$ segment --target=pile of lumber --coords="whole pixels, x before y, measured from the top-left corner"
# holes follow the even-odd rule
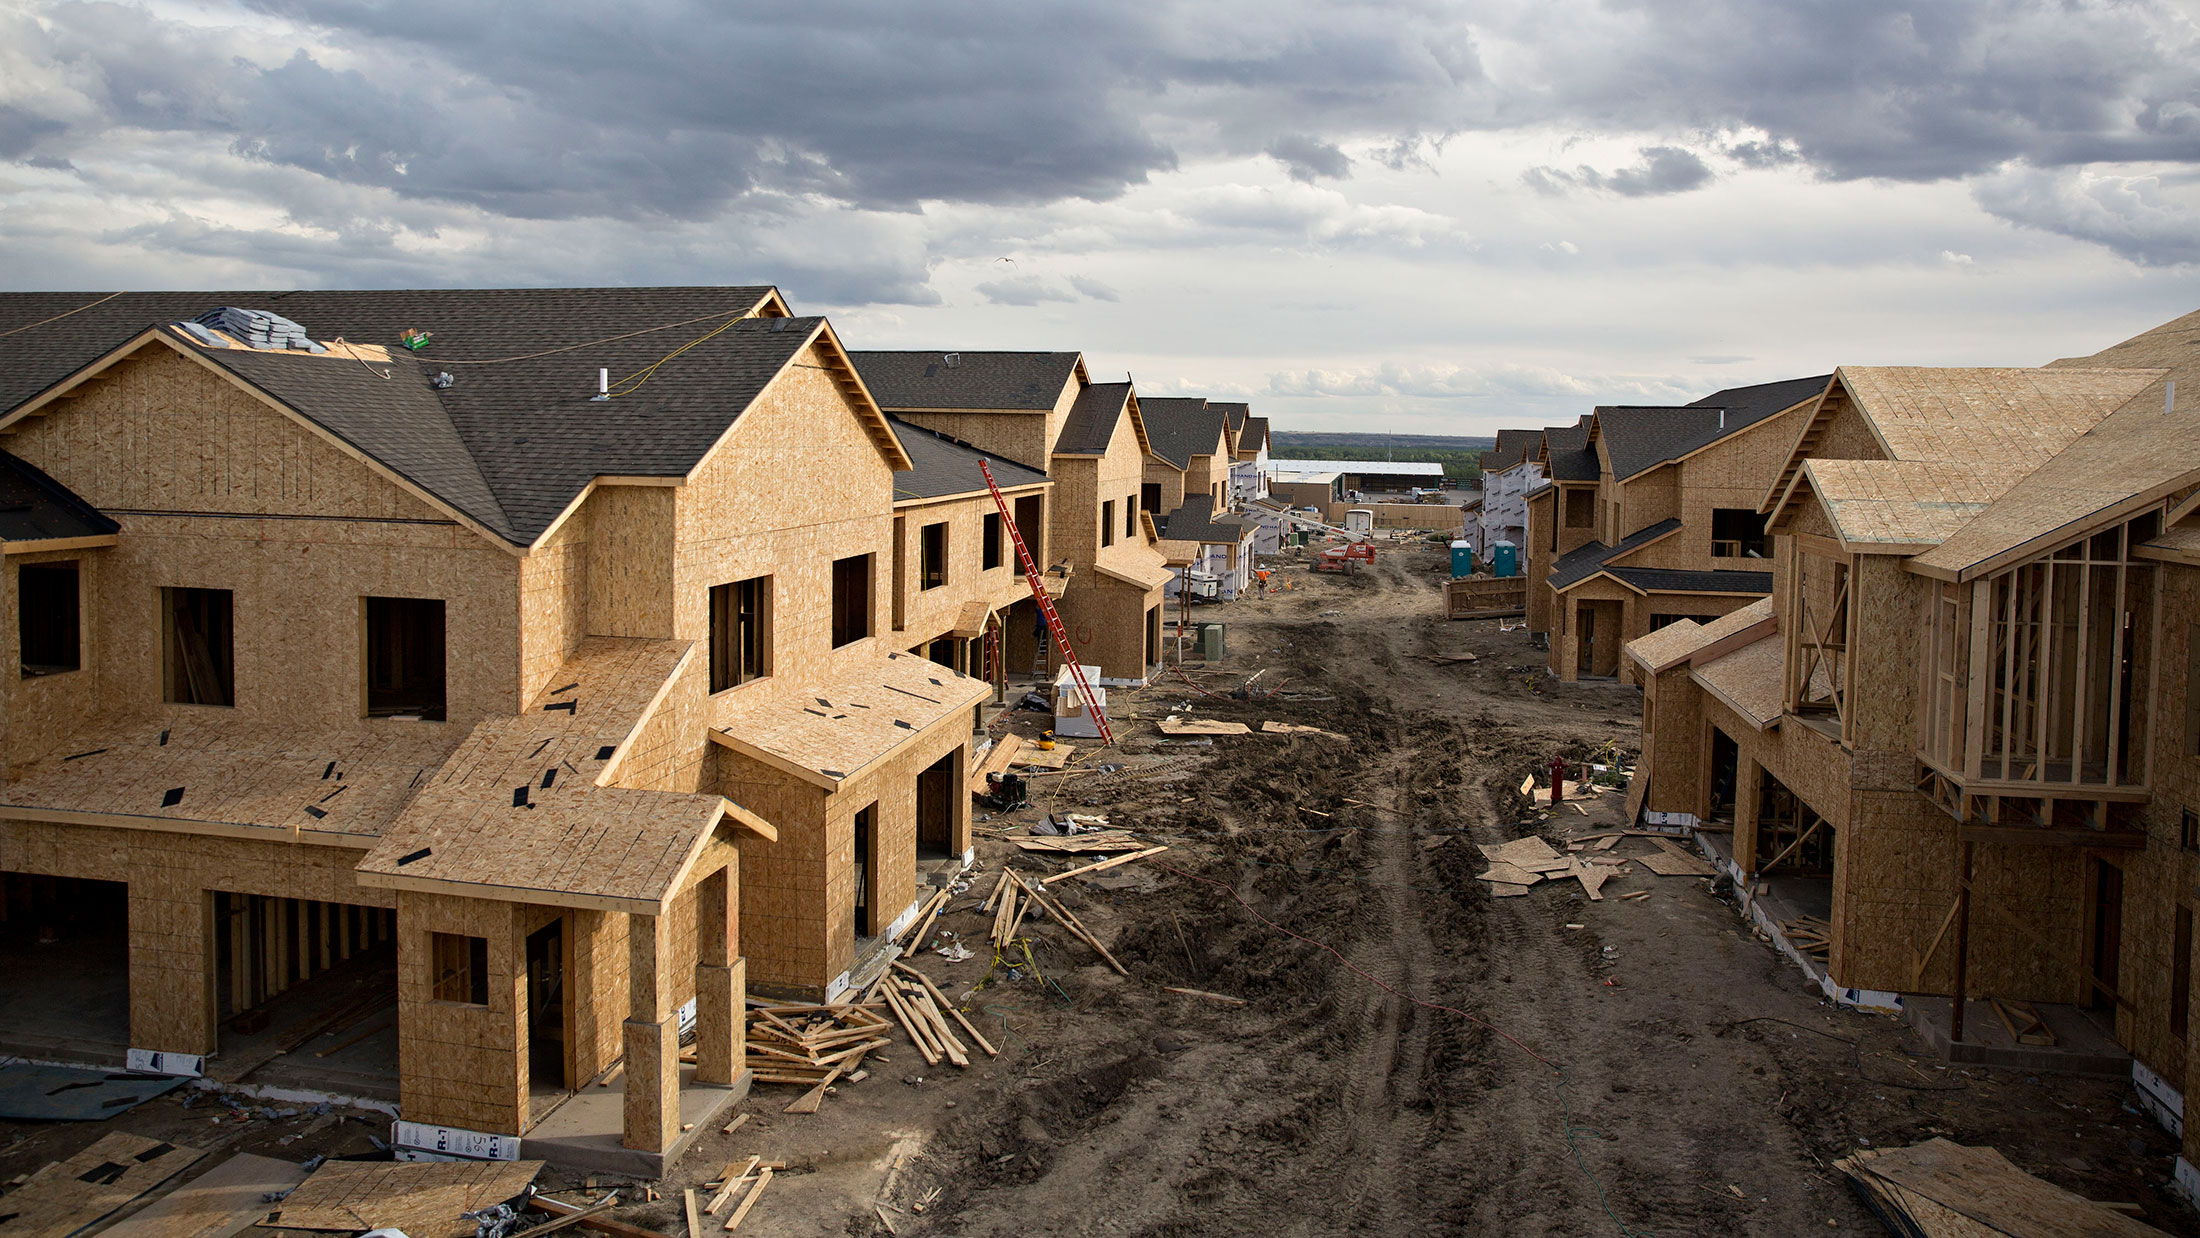
[[[968,1068],[972,1043],[989,1056],[998,1056],[998,1050],[971,1024],[929,977],[912,967],[896,961],[878,991],[928,1063],[937,1067],[944,1059],[959,1068]],[[959,1037],[950,1019],[969,1037],[969,1044]]]
[[[1908,1147],[1860,1152],[1833,1165],[1847,1175],[1867,1205],[1892,1232],[1910,1238],[1971,1238],[1978,1235],[2008,1235],[2025,1238],[2162,1238],[2162,1232],[2125,1214],[2137,1206],[2091,1201],[2023,1172],[1993,1148],[1965,1147],[1941,1138]]]
[[[845,1003],[827,1006],[793,1004],[752,1006],[749,1011],[746,1063],[758,1083],[796,1084],[809,1089],[786,1108],[787,1113],[817,1113],[829,1086],[860,1071],[864,1056],[890,1043],[892,1023],[878,1012],[881,1006]]]
[[[1037,909],[1090,948],[1117,973],[1127,976],[1128,972],[1082,923],[1075,915],[1045,893],[1045,887],[1048,882],[1143,858],[1165,848],[1153,848],[1072,870],[1035,883],[1004,867],[992,892],[980,907],[980,911],[990,911],[994,918],[988,937],[997,953],[1014,940],[1023,921],[1033,909]]]
[[[1779,926],[1783,934],[1796,949],[1812,958],[1822,966],[1827,963],[1830,954],[1831,924],[1820,917],[1802,916],[1791,920],[1781,922]]]
[[[739,1195],[741,1199],[724,1222],[721,1232],[731,1233],[737,1230],[771,1181],[775,1172],[785,1168],[784,1162],[765,1162],[760,1156],[749,1156],[743,1161],[729,1162],[716,1182],[706,1182],[704,1189],[717,1188],[707,1202],[699,1204],[697,1190],[689,1189],[683,1193],[689,1234],[698,1236],[704,1233],[701,1216],[715,1217]]]

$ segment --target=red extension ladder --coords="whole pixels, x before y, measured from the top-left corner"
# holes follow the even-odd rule
[[[1084,673],[1078,656],[1074,650],[1011,511],[990,470],[989,462],[981,459],[979,465],[993,499],[1012,540],[1022,569],[1036,604],[1045,621],[1054,642],[1070,671],[1082,701],[1095,722],[1104,747],[1113,744],[1112,729]]]

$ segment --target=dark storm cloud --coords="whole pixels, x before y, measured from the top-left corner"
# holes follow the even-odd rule
[[[1933,180],[2095,164],[2200,161],[2200,37],[2168,0],[1558,0],[1443,6],[1420,0],[1233,0],[915,5],[864,0],[773,6],[556,0],[436,6],[345,0],[255,0],[262,29],[188,25],[117,3],[60,4],[0,21],[17,61],[51,71],[51,82],[0,88],[0,159],[69,161],[118,130],[209,137],[269,166],[513,219],[739,220],[837,206],[912,212],[929,200],[1003,206],[1112,198],[1187,159],[1272,155],[1302,182],[1350,175],[1354,151],[1387,168],[1415,167],[1422,146],[1462,132],[1549,129],[1588,135],[1661,133],[1640,164],[1614,171],[1540,169],[1540,188],[1594,187],[1629,198],[1683,192],[1713,179],[1701,149],[1747,169],[1797,163],[1828,179]],[[2097,215],[2147,205],[2129,196],[2055,209],[2015,192],[1979,197],[1985,208],[2116,247],[2145,261],[2178,252],[2143,215],[2129,229]],[[271,15],[308,30],[286,44]]]
[[[1648,197],[1687,192],[1704,186],[1714,180],[1714,174],[1699,156],[1683,147],[1660,146],[1642,148],[1637,164],[1606,173],[1584,164],[1571,171],[1547,167],[1530,168],[1522,178],[1540,193],[1559,194],[1575,187],[1606,191],[1625,197]]]
[[[1279,138],[1268,147],[1266,153],[1285,165],[1292,179],[1311,184],[1320,179],[1342,179],[1350,176],[1353,161],[1336,145],[1303,135],[1293,134]]]

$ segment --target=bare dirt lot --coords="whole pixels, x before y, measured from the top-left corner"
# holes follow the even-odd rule
[[[1291,590],[1193,613],[1228,624],[1228,659],[1110,699],[1121,747],[1081,753],[1072,769],[1121,761],[1125,769],[1039,778],[1032,809],[980,822],[979,874],[939,923],[977,953],[956,964],[927,949],[916,961],[1002,1050],[965,1071],[929,1067],[901,1038],[810,1117],[781,1112],[798,1088],[759,1086],[736,1133],[706,1132],[653,1201],[619,1209],[620,1220],[679,1234],[679,1192],[754,1154],[788,1163],[741,1229],[763,1235],[1620,1234],[1785,1235],[1880,1231],[1830,1163],[1853,1150],[1941,1136],[1998,1147],[2020,1166],[2095,1199],[2136,1202],[2169,1233],[2200,1233],[2166,1188],[2176,1144],[2132,1107],[2129,1083],[1944,1067],[1899,1020],[1830,1007],[1700,879],[1629,871],[1590,903],[1568,882],[1493,901],[1474,844],[1619,823],[1620,796],[1540,818],[1517,788],[1535,763],[1634,750],[1640,697],[1620,684],[1555,685],[1523,633],[1439,617],[1442,548],[1411,544],[1342,579],[1285,568]],[[1052,886],[1130,971],[1119,977],[1052,923],[1025,921],[1032,959],[995,960],[977,907],[1003,862],[1036,876],[1080,862],[1025,854],[1001,839],[1051,811],[1091,812],[1171,848],[1155,858]],[[209,1117],[170,1096],[97,1126],[1,1127],[0,1180],[66,1154],[111,1126],[170,1136]],[[250,1145],[273,1156],[357,1148],[371,1125],[303,1116],[254,1122]],[[1163,740],[1151,722],[1170,713],[1222,720],[1296,722],[1341,734]],[[998,723],[1034,734],[1047,719],[1026,711]],[[1166,992],[1165,985],[1232,995],[1244,1006]],[[1257,670],[1264,700],[1232,697]]]

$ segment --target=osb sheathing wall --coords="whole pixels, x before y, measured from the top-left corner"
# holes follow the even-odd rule
[[[521,699],[530,702],[555,685],[551,679],[589,631],[588,566],[592,504],[586,501],[521,560],[519,586],[520,609]]]
[[[1701,745],[1706,732],[1702,707],[1703,694],[1690,678],[1690,666],[1685,662],[1648,678],[1644,685],[1643,755],[1637,777],[1649,778],[1642,807],[1649,811],[1703,815],[1705,811],[1701,786]]]
[[[990,494],[982,493],[934,501],[904,501],[895,508],[900,534],[902,601],[893,644],[906,648],[944,636],[954,628],[967,602],[979,601],[1001,610],[1030,594],[1005,525],[999,538],[999,563],[989,570],[983,566],[985,517],[999,514]],[[922,534],[926,525],[946,523],[947,570],[945,583],[932,589],[922,589]],[[1003,492],[1012,513],[1019,498],[1035,494],[1046,497],[1047,487],[1024,487]],[[896,574],[890,569],[881,575],[885,588],[892,589]]]
[[[408,1120],[489,1132],[519,1133],[524,1127],[528,1092],[524,937],[522,922],[525,909],[515,904],[400,891],[398,969],[400,1106]],[[487,941],[487,1005],[434,1000],[431,937],[436,932],[483,938]],[[569,1001],[594,991],[568,977]]]
[[[2200,662],[2200,647],[2192,639],[2193,624],[2200,621],[2200,568],[2163,563],[2160,655],[2152,689],[2155,722],[2149,754],[2152,796],[2141,819],[2149,840],[2143,851],[2097,853],[2122,867],[2124,875],[2123,927],[2118,990],[2131,1007],[2118,1009],[2117,1036],[2141,1061],[2191,1098],[2200,1084],[2200,1061],[2187,1059],[2197,1041],[2188,1005],[2188,1033],[2182,1039],[2170,1031],[2174,939],[2177,908],[2181,905],[2200,913],[2200,854],[2181,847],[2182,813],[2200,810],[2200,758],[2194,757],[2184,714],[2191,678]],[[2200,1122],[2186,1122],[2186,1158],[2200,1161]]]
[[[881,928],[916,899],[917,777],[946,754],[966,752],[970,731],[969,716],[958,712],[944,717],[907,742],[895,757],[830,791],[722,746],[713,745],[717,792],[774,822],[780,833],[778,842],[740,850],[741,942],[752,990],[816,999],[855,961],[854,819],[863,808],[876,804],[873,827],[879,860],[870,895]],[[952,843],[959,854],[970,846],[966,756],[957,766]]]
[[[43,755],[98,709],[101,699],[97,668],[106,658],[107,631],[99,611],[101,574],[108,571],[112,548],[8,555],[0,574],[0,686],[0,737],[0,780],[15,763]],[[80,581],[79,669],[27,679],[21,676],[19,568],[26,563],[77,561]]]
[[[822,683],[852,658],[877,656],[895,643],[876,639],[889,630],[892,473],[814,345],[806,349],[754,402],[678,496],[673,621],[665,636],[708,643],[709,588],[759,575],[772,577],[772,676]],[[871,554],[871,637],[836,650],[831,647],[832,564],[837,558]]]
[[[351,870],[361,853],[350,848],[269,843],[220,837],[19,821],[0,821],[0,871],[129,882],[130,1044],[140,1048],[209,1055],[217,1049],[213,908],[213,891],[382,907],[394,906],[390,892],[356,887]]]
[[[1144,461],[1142,482],[1158,486],[1158,515],[1166,515],[1181,506],[1188,490],[1204,489],[1189,484],[1186,471],[1156,457],[1149,457]]]
[[[1756,510],[1783,467],[1802,423],[1800,410],[1769,418],[1706,448],[1675,465],[1659,468],[1649,475],[1676,474],[1675,494],[1653,498],[1638,510],[1635,499],[1636,482],[1625,483],[1624,536],[1667,518],[1678,516],[1684,529],[1628,557],[1628,566],[1690,570],[1769,571],[1765,560],[1713,557],[1713,509]],[[1655,482],[1645,497],[1655,495]]]
[[[1099,502],[1113,499],[1117,521],[1121,521],[1125,501],[1136,507],[1145,463],[1128,414],[1119,419],[1106,453],[1098,459],[1065,457],[1060,460],[1053,502],[1058,546],[1075,568],[1069,587],[1055,604],[1075,647],[1086,664],[1101,665],[1103,677],[1132,679],[1145,677],[1144,631],[1147,611],[1162,602],[1163,586],[1142,590],[1096,573],[1100,564],[1135,575],[1148,575],[1167,566],[1164,555],[1147,542],[1142,532],[1125,536],[1119,524],[1111,546],[1098,546]],[[1060,667],[1060,656],[1050,651],[1049,671]]]
[[[1527,622],[1530,632],[1547,633],[1551,631],[1554,615],[1554,595],[1547,582],[1554,556],[1551,549],[1555,488],[1545,490],[1526,501],[1527,521],[1522,569],[1527,581]]]
[[[949,435],[987,452],[998,452],[1004,459],[1036,469],[1046,470],[1062,428],[1084,385],[1074,374],[1065,381],[1051,410],[920,411],[896,409],[894,415],[911,423]]]
[[[1003,460],[1044,471],[1059,422],[1052,413],[1037,411],[915,412],[895,410],[894,415],[907,422],[957,439]]]
[[[162,709],[161,586],[233,589],[235,706],[222,715],[313,731],[392,726],[460,726],[518,708],[518,559],[340,451],[322,437],[183,357],[156,347],[130,359],[0,441],[123,524],[118,546],[84,553],[90,631],[84,684],[49,684],[10,677],[9,757],[18,762],[64,741],[67,721],[85,716],[88,694],[101,710],[140,712]],[[398,723],[364,718],[364,597],[441,598],[446,603],[448,723]]]

